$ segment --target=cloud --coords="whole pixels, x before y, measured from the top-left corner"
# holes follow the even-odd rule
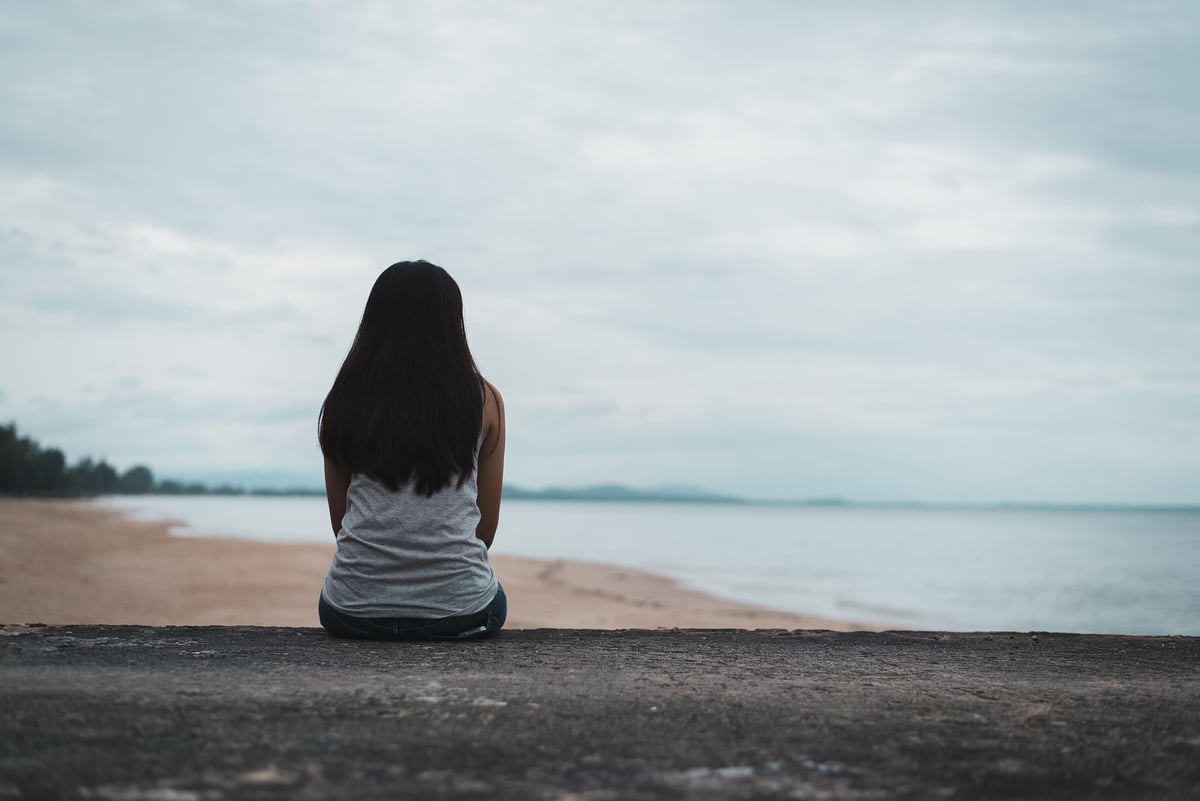
[[[45,439],[183,470],[271,469],[314,458],[311,419],[349,343],[374,275],[393,260],[424,257],[447,266],[463,286],[477,359],[506,394],[511,421],[510,479],[528,484],[613,480],[710,484],[749,494],[1112,499],[1116,497],[1196,500],[1200,469],[1184,454],[1200,450],[1196,245],[1200,245],[1199,101],[1191,88],[1200,18],[1187,4],[980,8],[938,3],[841,8],[762,3],[732,13],[721,4],[515,4],[496,9],[457,4],[239,5],[184,2],[93,7],[29,6],[10,10],[0,24],[0,102],[9,110],[0,126],[0,411]]]

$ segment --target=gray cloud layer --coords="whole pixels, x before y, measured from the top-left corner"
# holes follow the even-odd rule
[[[1186,3],[1033,5],[719,3],[309,4],[180,2],[172,4],[40,4],[8,9],[0,26],[0,331],[0,413],[68,449],[180,470],[316,468],[315,412],[345,350],[374,274],[393,260],[423,256],[446,266],[463,284],[476,356],[509,398],[512,481],[530,484],[611,480],[708,484],[758,496],[846,495],[877,498],[1200,501],[1200,250],[1200,96],[1195,92],[1200,16]]]

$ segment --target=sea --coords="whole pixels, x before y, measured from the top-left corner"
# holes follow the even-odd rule
[[[800,506],[671,502],[596,502],[505,499],[493,552],[527,557],[587,561],[649,570],[713,595],[787,611],[902,629],[969,631],[1028,631],[1200,636],[1200,509],[1178,509]],[[236,538],[291,543],[329,542],[333,537],[323,497],[194,496],[114,496],[103,501],[138,518],[170,521],[173,535]]]

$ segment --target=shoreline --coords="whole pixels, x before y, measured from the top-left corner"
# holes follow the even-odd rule
[[[88,624],[317,626],[316,599],[335,548],[331,537],[329,544],[290,544],[169,534],[169,522],[140,520],[94,500],[0,499],[0,623],[62,625]],[[490,560],[510,600],[507,628],[692,628],[878,630],[882,627],[780,611],[712,596],[660,575],[636,568],[566,560],[544,560],[493,553]]]

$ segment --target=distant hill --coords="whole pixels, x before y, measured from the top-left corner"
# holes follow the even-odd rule
[[[507,499],[534,500],[644,502],[675,502],[737,504],[748,503],[745,499],[732,495],[716,493],[702,488],[670,485],[649,489],[636,489],[620,484],[611,483],[578,487],[551,487],[535,490],[508,485],[503,488],[503,497]]]

